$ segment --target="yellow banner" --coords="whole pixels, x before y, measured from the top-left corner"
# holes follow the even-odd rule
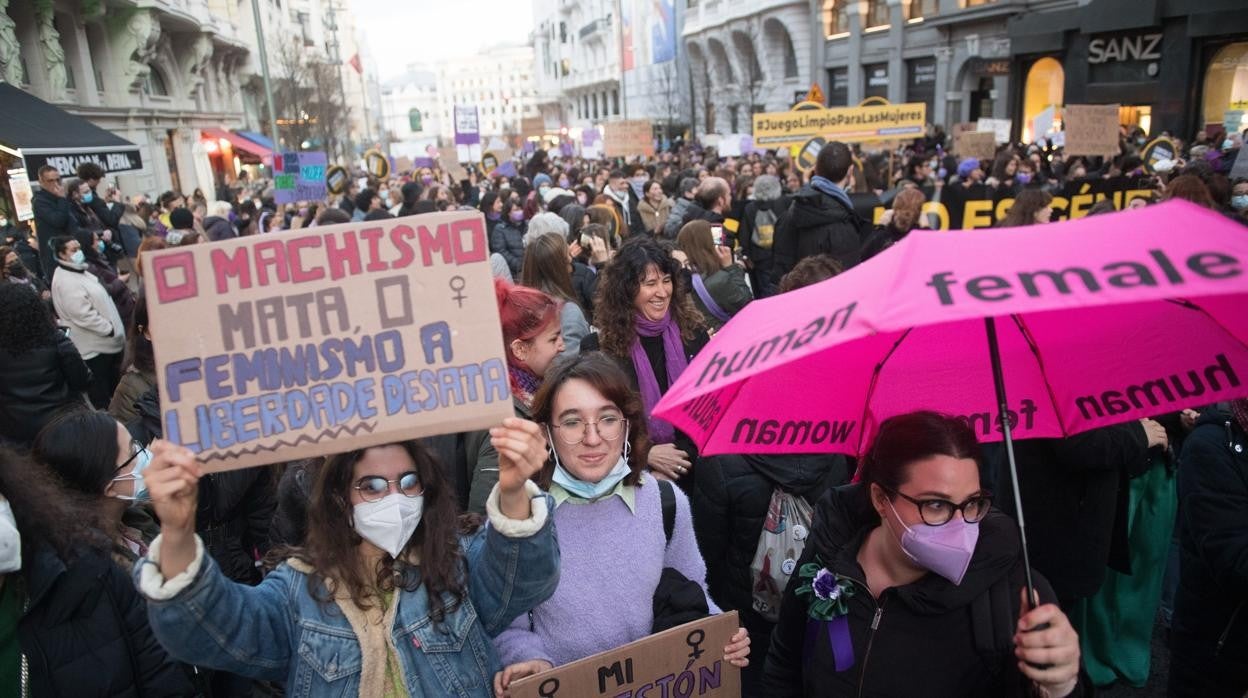
[[[771,148],[796,145],[800,146],[816,136],[821,136],[830,141],[853,142],[865,142],[923,136],[926,124],[926,103],[908,103],[884,105],[765,113],[753,115],[753,135],[756,146]]]

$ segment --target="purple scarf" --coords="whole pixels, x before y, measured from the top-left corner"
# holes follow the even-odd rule
[[[513,394],[525,408],[531,410],[535,394],[541,386],[541,379],[526,369],[508,363],[510,383]]]
[[[662,397],[654,371],[639,338],[662,336],[669,389],[688,366],[680,330],[669,311],[661,321],[652,321],[640,314],[635,314],[635,331],[637,335],[631,347],[631,358],[634,365],[645,412],[651,441],[656,444],[674,443],[675,427],[668,422],[652,415],[652,411]]]

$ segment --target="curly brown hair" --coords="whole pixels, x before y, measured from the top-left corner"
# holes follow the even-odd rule
[[[692,341],[705,322],[690,296],[686,278],[681,272],[679,264],[654,240],[645,236],[634,236],[626,241],[603,271],[596,292],[594,304],[594,320],[599,329],[600,345],[603,351],[618,358],[628,358],[636,337],[634,301],[649,267],[655,266],[661,275],[668,275],[672,278],[673,290],[669,311],[678,326],[685,341]]]
[[[422,444],[414,440],[387,445],[402,447],[411,459],[424,490],[421,522],[401,553],[400,559],[415,551],[419,556],[419,574],[406,574],[403,563],[398,563],[388,554],[384,554],[370,576],[359,548],[362,538],[353,527],[353,507],[349,500],[349,493],[354,484],[354,466],[363,458],[368,448],[331,456],[317,469],[308,506],[307,536],[302,547],[289,548],[283,552],[312,566],[317,571],[308,578],[309,593],[324,605],[330,605],[336,584],[343,585],[358,608],[369,609],[380,593],[398,588],[413,592],[423,585],[428,595],[432,618],[439,623],[462,602],[466,595],[467,575],[459,540],[458,510],[453,485],[447,483],[441,466]],[[321,592],[321,583],[329,594]]]

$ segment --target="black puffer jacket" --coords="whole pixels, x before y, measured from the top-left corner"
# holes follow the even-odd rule
[[[145,606],[128,575],[104,553],[85,552],[67,565],[48,549],[41,549],[30,556],[25,577],[28,607],[18,624],[18,641],[29,663],[31,696],[187,696],[196,694],[183,667],[171,660],[155,639],[148,624]]]
[[[861,248],[871,229],[870,223],[838,199],[805,186],[793,198],[792,205],[777,223],[773,248],[773,264],[772,277],[775,284],[801,259],[820,254],[829,254],[838,260],[846,270],[861,262]]]
[[[1023,577],[1017,528],[1010,518],[993,512],[980,523],[980,535],[970,566],[959,586],[931,572],[912,584],[886,589],[876,601],[864,585],[865,575],[856,558],[867,534],[881,522],[860,485],[850,485],[828,491],[816,507],[811,536],[798,567],[818,557],[834,574],[853,581],[855,593],[848,598],[849,630],[853,647],[854,665],[838,672],[827,632],[815,632],[807,646],[808,603],[794,594],[803,581],[797,573],[790,579],[764,670],[764,693],[769,698],[808,696],[946,696],[995,698],[1027,695],[1028,682],[1018,670],[1012,647]],[[1053,602],[1053,593],[1042,576],[1035,579],[1042,604]]]
[[[1095,594],[1102,585],[1109,567],[1129,575],[1130,565],[1127,526],[1129,479],[1144,472],[1151,464],[1145,431],[1138,421],[1088,431],[1063,439],[1031,439],[1014,442],[1032,565],[1046,576],[1064,604]],[[997,484],[984,484],[997,495],[994,500],[1005,512],[1013,514],[1013,491],[1006,471],[998,466]],[[998,444],[985,449],[985,454],[1001,454]],[[994,459],[1003,462],[1003,454]]]
[[[592,269],[583,263],[574,261],[572,265],[572,271],[571,275],[573,287],[577,295],[577,301],[585,315],[587,322],[593,323],[593,303],[598,281],[597,273]]]
[[[1200,646],[1201,654],[1213,653],[1221,641],[1220,657],[1227,661],[1239,661],[1243,679],[1248,683],[1248,435],[1227,411],[1210,410],[1203,415],[1185,442],[1179,470],[1181,569],[1173,619],[1174,642],[1184,641]]]
[[[57,332],[55,344],[30,350],[16,357],[0,349],[0,438],[28,446],[43,425],[59,410],[70,404],[83,404],[83,393],[91,383],[91,373],[72,341],[61,332]]]
[[[209,241],[220,241],[230,239],[237,237],[237,233],[234,227],[226,218],[218,216],[208,216],[203,221],[203,226],[205,234]]]
[[[490,252],[500,254],[506,261],[514,279],[519,279],[521,274],[524,250],[523,238],[528,225],[524,222],[500,221],[492,229],[489,234],[489,242]]]
[[[812,506],[828,488],[846,483],[849,473],[845,457],[839,455],[801,454],[783,456],[761,455],[731,455],[704,457],[695,470],[695,487],[691,499],[694,526],[700,550],[707,564],[707,581],[711,596],[722,609],[752,614],[750,568],[774,488],[805,498]]]

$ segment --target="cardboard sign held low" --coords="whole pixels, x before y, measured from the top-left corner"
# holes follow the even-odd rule
[[[145,255],[146,283],[165,438],[195,451],[207,471],[219,471],[342,452],[419,437],[495,426],[513,413],[483,217],[478,212],[456,212],[321,227],[166,250]]]
[[[511,698],[634,698],[666,696],[740,697],[740,669],[723,660],[723,650],[739,627],[738,614],[733,611],[686,624],[513,683],[510,688]]]

